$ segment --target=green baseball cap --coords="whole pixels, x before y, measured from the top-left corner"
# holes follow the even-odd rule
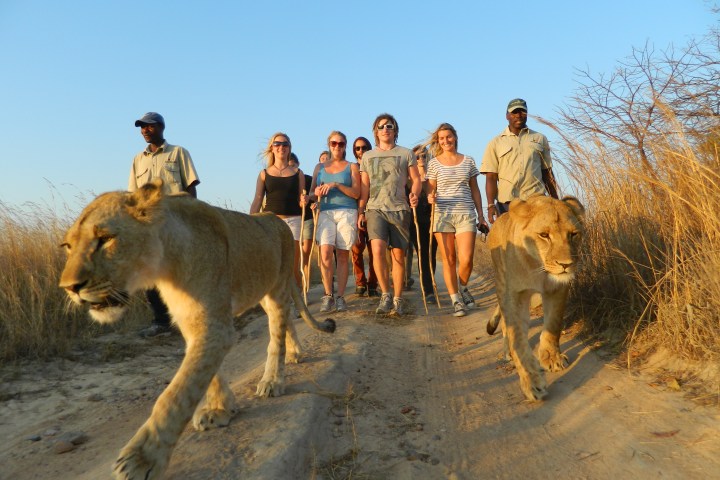
[[[521,109],[526,111],[527,113],[527,106],[526,101],[520,98],[515,98],[509,102],[507,108],[507,112],[511,112],[515,110],[516,109]]]

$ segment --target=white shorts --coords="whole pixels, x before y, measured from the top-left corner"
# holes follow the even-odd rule
[[[300,237],[301,216],[293,216],[281,218],[289,227],[293,235],[294,241],[299,241]]]
[[[319,245],[332,245],[341,250],[351,250],[356,239],[357,227],[357,209],[335,209],[320,212],[318,222],[316,236]]]

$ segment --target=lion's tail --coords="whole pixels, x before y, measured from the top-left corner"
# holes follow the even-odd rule
[[[291,294],[296,307],[306,324],[317,330],[329,333],[333,333],[336,328],[336,323],[333,319],[328,318],[322,323],[318,322],[312,315],[305,304],[303,300],[299,289],[294,282],[291,282]]]
[[[495,332],[502,318],[502,316],[499,305],[497,305],[492,317],[488,322],[486,328],[488,334],[492,336]]]

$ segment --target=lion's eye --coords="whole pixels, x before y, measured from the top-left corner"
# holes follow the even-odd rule
[[[97,242],[96,251],[99,250],[112,241],[115,237],[114,235],[103,235],[97,238]]]
[[[549,239],[550,236],[549,233],[545,232],[542,232],[538,234],[541,238],[548,239]]]

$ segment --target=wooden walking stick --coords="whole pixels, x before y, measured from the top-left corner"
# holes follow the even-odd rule
[[[434,271],[432,267],[432,262],[431,258],[432,250],[433,233],[435,206],[435,202],[431,205],[430,232],[430,239],[428,243],[428,256],[430,268],[432,283],[437,304],[438,308],[441,308],[440,298],[438,294],[437,285],[435,280]]]
[[[420,233],[418,224],[417,220],[416,207],[412,207],[413,216],[416,232],[418,251],[417,257],[418,261],[419,276],[422,296],[426,315],[428,314],[428,310],[427,305],[426,296],[422,279],[423,279],[421,254],[420,251]]]
[[[308,281],[305,270],[304,265],[304,251],[303,246],[304,240],[303,238],[304,230],[305,210],[308,205],[303,205],[301,215],[300,240],[300,267],[303,286],[303,296],[305,304],[307,305],[307,289]],[[306,196],[306,191],[302,189],[302,196]]]
[[[313,212],[314,221],[312,239],[310,257],[308,260],[308,278],[310,278],[310,269],[312,261],[312,255],[314,250],[316,239],[316,233],[318,224],[320,209],[320,201],[321,197],[317,197],[319,198],[315,204],[316,208]],[[320,268],[319,262],[320,260],[318,255],[318,268]]]

